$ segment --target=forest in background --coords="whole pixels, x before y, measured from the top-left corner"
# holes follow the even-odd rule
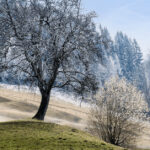
[[[93,70],[96,75],[99,82],[99,86],[103,86],[105,82],[106,81],[111,77],[115,76],[119,76],[120,78],[124,78],[139,89],[145,96],[148,103],[149,105],[150,103],[150,98],[149,100],[150,92],[150,73],[149,69],[150,61],[150,57],[149,57],[145,60],[143,59],[143,55],[136,39],[132,39],[122,32],[117,32],[115,37],[114,40],[112,38],[107,28],[100,26],[99,31],[99,33],[101,37],[98,45],[97,46],[100,51],[101,55],[102,53],[101,59],[97,63],[95,67],[93,67]],[[3,83],[7,84],[24,85],[28,85],[28,82],[25,81],[25,73],[19,74],[14,74],[12,70],[6,70],[0,74],[0,82]]]

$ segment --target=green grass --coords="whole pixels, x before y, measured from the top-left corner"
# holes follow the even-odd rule
[[[10,122],[0,123],[0,150],[123,150],[123,148],[117,147],[99,140],[98,138],[93,137],[87,133],[66,126],[62,126],[50,123],[46,123],[35,121],[18,121],[14,122]]]

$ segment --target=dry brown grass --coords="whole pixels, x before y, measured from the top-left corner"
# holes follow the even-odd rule
[[[40,95],[36,94],[18,91],[11,90],[9,89],[5,89],[1,87],[0,90],[0,121],[20,120],[22,119],[31,118],[36,112],[38,108],[40,101]],[[56,97],[51,97],[51,99],[48,111],[46,115],[45,121],[48,122],[54,122],[62,125],[66,125],[78,128],[79,129],[85,129],[87,123],[89,110],[86,108],[80,107],[68,102],[63,101],[55,98]],[[150,126],[149,124],[145,124],[145,129],[137,141],[136,145],[140,148],[149,148],[150,150]]]
[[[0,120],[3,121],[11,120],[22,119],[31,118],[36,112],[40,103],[40,95],[32,93],[19,91],[9,90],[11,89],[5,89],[1,87],[0,90],[0,115],[1,113]],[[54,122],[65,125],[69,125],[82,129],[84,129],[86,125],[86,123],[88,116],[87,114],[89,113],[87,108],[81,108],[75,105],[68,102],[63,101],[55,98],[56,97],[51,97],[50,103],[46,116],[45,121],[49,121]]]

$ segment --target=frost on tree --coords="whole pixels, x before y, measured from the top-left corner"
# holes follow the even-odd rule
[[[112,76],[119,75],[119,76],[121,75],[121,71],[120,62],[118,58],[118,55],[116,53],[114,41],[112,40],[110,35],[107,29],[108,28],[102,28],[100,25],[100,32],[101,38],[99,43],[98,46],[101,51],[102,55],[102,64],[99,64],[99,69],[98,67],[99,73],[99,78],[101,82],[101,85],[103,85],[105,81],[106,81]],[[100,44],[103,43],[105,44]]]
[[[141,50],[136,41],[137,40],[132,40],[130,39],[125,35],[121,32],[120,32],[116,34],[115,41],[115,50],[117,55],[119,59],[121,70],[121,75],[124,77],[133,84],[139,88],[137,89],[143,90],[141,91],[146,92],[146,83],[145,72],[143,62],[142,54]]]
[[[38,119],[43,120],[48,106],[49,102],[50,95],[52,88],[62,88],[67,86],[67,89],[72,89],[82,95],[82,91],[90,92],[96,89],[96,85],[95,75],[91,73],[92,64],[95,63],[100,55],[100,52],[96,46],[97,41],[99,37],[97,32],[95,30],[95,26],[92,21],[92,18],[95,17],[95,13],[81,14],[80,1],[81,0],[29,0],[31,1],[25,0],[18,1],[16,0],[0,0],[0,25],[3,26],[7,25],[7,30],[8,34],[6,43],[4,48],[8,48],[9,52],[7,59],[8,66],[14,69],[16,73],[20,73],[24,72],[26,78],[28,82],[35,86],[38,86],[41,93],[42,98],[41,103],[39,109],[34,118]]]

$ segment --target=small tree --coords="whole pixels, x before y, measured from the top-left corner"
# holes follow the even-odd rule
[[[92,126],[91,131],[107,142],[117,145],[125,146],[131,142],[137,136],[139,131],[142,127],[141,123],[139,123],[139,119],[144,119],[146,110],[148,109],[147,104],[143,98],[142,94],[133,86],[131,84],[127,83],[125,79],[113,78],[112,79],[105,83],[104,87],[99,91],[96,97],[96,103],[93,108],[91,112],[92,118],[91,116],[90,122]]]

